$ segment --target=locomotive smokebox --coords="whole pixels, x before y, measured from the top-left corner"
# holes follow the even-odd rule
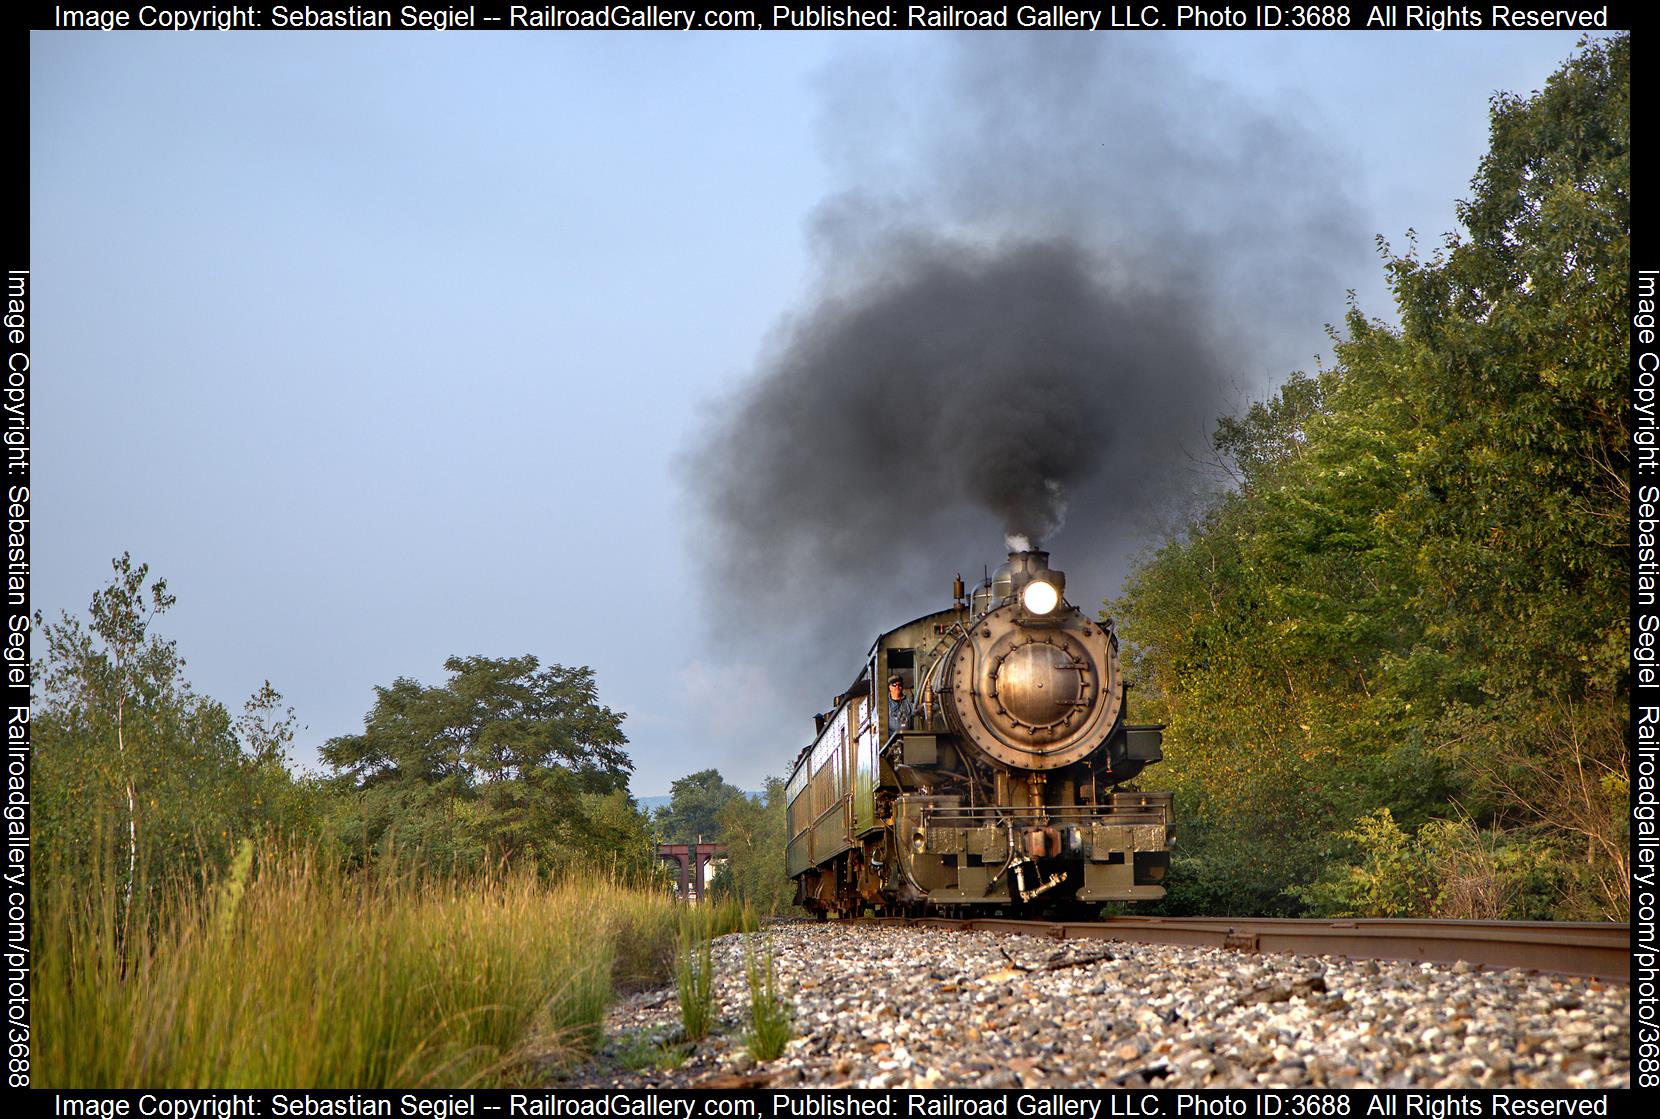
[[[969,748],[999,766],[1026,771],[1054,770],[1080,761],[1101,747],[1119,719],[1122,695],[1120,668],[1110,634],[1064,602],[1065,575],[1049,567],[1047,551],[1033,549],[1013,552],[991,581],[991,608],[979,615],[947,656],[944,694],[946,719]]]
[[[1007,712],[1018,725],[1033,728],[1054,728],[1075,712],[1083,696],[1079,667],[1063,649],[1044,643],[1027,643],[1008,652],[996,672],[997,695]]]

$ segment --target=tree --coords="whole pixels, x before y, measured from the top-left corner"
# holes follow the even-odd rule
[[[1270,841],[1282,887],[1318,859],[1365,854],[1359,823],[1380,808],[1441,865],[1499,868],[1526,890],[1487,890],[1520,913],[1537,911],[1540,891],[1564,885],[1555,910],[1565,916],[1622,909],[1628,671],[1625,584],[1630,558],[1625,530],[1630,464],[1621,387],[1629,335],[1623,293],[1629,262],[1629,40],[1590,42],[1533,98],[1495,97],[1492,146],[1459,213],[1470,231],[1426,263],[1411,253],[1387,262],[1404,321],[1397,331],[1352,311],[1332,369],[1291,379],[1273,399],[1219,425],[1215,441],[1234,482],[1185,531],[1141,564],[1109,611],[1117,616],[1143,712],[1169,723],[1163,772],[1207,827],[1174,869],[1218,874],[1211,902],[1237,887],[1261,891],[1248,854]],[[1573,844],[1582,852],[1578,885],[1545,866]],[[1322,895],[1281,889],[1282,900]]]
[[[1448,236],[1443,251],[1427,262],[1410,252],[1389,262],[1407,339],[1423,353],[1405,387],[1431,434],[1410,458],[1415,481],[1397,513],[1400,530],[1425,539],[1420,566],[1426,608],[1441,641],[1485,654],[1489,693],[1515,689],[1576,697],[1621,689],[1627,667],[1626,580],[1631,567],[1626,515],[1630,496],[1630,433],[1624,392],[1630,327],[1625,300],[1630,266],[1630,39],[1590,41],[1530,99],[1502,93],[1492,100],[1491,146],[1459,211],[1469,237]]]
[[[442,685],[429,687],[406,677],[379,688],[361,734],[330,738],[320,752],[353,793],[343,821],[346,838],[364,851],[383,852],[393,844],[420,849],[428,857],[453,866],[526,858],[551,867],[574,853],[597,850],[582,798],[624,791],[632,765],[623,749],[622,715],[600,704],[591,668],[542,667],[533,655],[513,658],[451,657],[444,664],[451,677]]]
[[[641,810],[634,798],[622,789],[603,794],[583,794],[582,808],[589,834],[606,870],[626,880],[656,883],[662,866],[656,851],[657,842],[649,814]]]
[[[1461,662],[1471,688],[1448,706],[1440,737],[1476,781],[1498,821],[1575,839],[1602,913],[1613,917],[1629,908],[1629,877],[1610,864],[1610,852],[1623,852],[1629,711],[1630,436],[1625,372],[1631,333],[1625,298],[1630,266],[1630,38],[1589,41],[1531,99],[1502,94],[1493,99],[1490,148],[1458,213],[1469,231],[1426,263],[1410,253],[1390,263],[1402,310],[1404,338],[1423,352],[1408,390],[1432,431],[1409,461],[1416,481],[1392,515],[1401,533],[1419,538],[1420,608],[1435,651]]]
[[[741,790],[726,782],[715,768],[690,774],[672,783],[670,805],[658,809],[655,820],[657,828],[667,841],[681,843],[714,842],[720,831],[719,812],[732,800],[744,795]]]
[[[714,889],[735,895],[759,914],[781,914],[793,905],[794,884],[786,875],[785,847],[787,841],[785,779],[769,777],[760,796],[741,794],[728,800],[717,813],[719,841],[726,846],[726,862],[713,881]]]
[[[232,837],[284,820],[293,784],[281,760],[281,747],[292,735],[292,717],[273,718],[281,697],[267,682],[237,725],[219,702],[195,694],[183,675],[185,664],[174,642],[155,633],[154,623],[175,601],[163,579],[149,580],[149,568],[125,554],[112,562],[113,580],[93,596],[86,621],[64,614],[49,624],[37,614],[35,624],[45,641],[46,655],[36,666],[37,695],[32,729],[35,747],[36,821],[42,844],[65,873],[90,876],[113,870],[128,910],[138,883],[172,873],[205,874],[213,860],[229,849]]]
[[[282,708],[282,695],[271,684],[268,679],[244,704],[244,713],[235,720],[237,733],[249,758],[257,764],[282,763],[288,744],[294,740],[297,718],[292,708]]]
[[[147,640],[150,623],[177,601],[166,592],[166,580],[155,580],[147,597],[143,592],[149,565],[132,566],[130,553],[124,552],[121,558],[111,562],[117,576],[110,586],[95,594],[90,608],[92,633],[103,642],[103,650],[83,649],[79,664],[91,687],[97,687],[96,679],[114,699],[114,728],[121,778],[125,786],[128,832],[128,870],[125,895],[130,905],[137,854],[137,814],[135,790],[136,779],[126,745],[125,721],[126,709],[140,679],[162,680],[177,673],[180,666],[172,641]]]

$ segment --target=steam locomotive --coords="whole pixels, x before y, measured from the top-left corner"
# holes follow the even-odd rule
[[[895,914],[1087,910],[1107,901],[1162,898],[1174,838],[1172,793],[1120,791],[1119,786],[1162,758],[1160,726],[1129,724],[1115,633],[1064,600],[1065,574],[1049,567],[1047,551],[1023,549],[968,594],[957,577],[952,609],[926,615],[879,636],[852,683],[816,721],[816,738],[798,756],[788,782],[787,872],[797,885],[796,903],[824,918],[864,913]],[[889,681],[900,682],[905,701],[889,694]]]

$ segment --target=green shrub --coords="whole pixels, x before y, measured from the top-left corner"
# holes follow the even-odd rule
[[[1166,882],[1167,896],[1156,903],[1118,903],[1114,911],[1132,915],[1292,917],[1303,915],[1305,906],[1293,889],[1316,878],[1330,855],[1332,840],[1305,829],[1246,826],[1232,821],[1214,822],[1184,810],[1178,798],[1177,842]]]
[[[1386,807],[1361,817],[1342,837],[1356,845],[1357,860],[1330,868],[1313,885],[1295,891],[1317,915],[1347,917],[1425,917],[1479,919],[1543,919],[1552,916],[1556,898],[1560,895],[1565,870],[1560,853],[1546,841],[1528,834],[1478,828],[1469,818],[1430,820],[1410,834],[1400,828]]]

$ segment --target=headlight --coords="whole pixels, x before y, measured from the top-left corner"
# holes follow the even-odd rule
[[[1046,615],[1056,608],[1059,601],[1059,593],[1052,584],[1038,579],[1027,584],[1022,593],[1022,602],[1026,610],[1035,615]]]

